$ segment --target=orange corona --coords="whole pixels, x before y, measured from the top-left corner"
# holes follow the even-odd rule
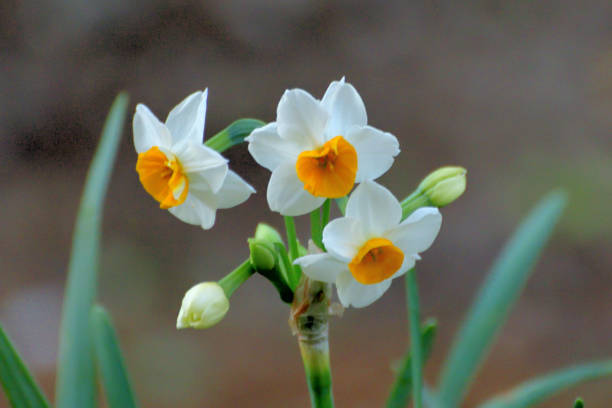
[[[341,136],[336,136],[317,149],[303,152],[298,156],[296,164],[296,169],[298,177],[304,184],[304,189],[316,197],[337,198],[342,197],[348,194],[354,185],[358,165],[357,154],[355,148]]]
[[[145,152],[138,155],[136,167],[141,182],[145,190],[159,202],[162,209],[166,209],[180,205],[185,201],[188,193],[188,180],[182,169],[181,165],[175,157],[169,158],[156,145]]]
[[[383,238],[372,238],[363,245],[348,266],[353,276],[359,283],[366,284],[375,284],[389,278],[400,269],[403,262],[404,256],[403,252],[393,244],[390,240]]]

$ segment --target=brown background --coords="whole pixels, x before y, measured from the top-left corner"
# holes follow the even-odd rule
[[[398,135],[402,151],[391,171],[380,180],[399,196],[405,196],[427,172],[443,164],[460,164],[469,169],[469,188],[460,201],[443,210],[444,222],[440,237],[418,265],[424,315],[439,318],[439,337],[426,374],[433,383],[458,325],[495,255],[522,215],[547,190],[563,186],[572,196],[561,225],[480,372],[466,403],[468,407],[533,375],[570,364],[612,356],[612,269],[610,201],[612,197],[612,8],[609,1],[468,1],[389,2],[347,1],[147,1],[3,0],[0,4],[0,209],[0,319],[48,394],[52,395],[60,309],[72,228],[87,165],[92,156],[107,109],[118,90],[128,90],[132,104],[144,102],[161,118],[188,93],[208,87],[207,138],[240,116],[274,120],[276,105],[285,88],[301,87],[320,98],[330,81],[344,76],[362,93],[372,125]],[[270,285],[260,277],[251,278],[232,298],[230,313],[220,325],[208,331],[175,331],[175,319],[183,292],[198,281],[218,279],[248,256],[245,241],[260,219],[281,227],[279,216],[266,210],[265,190],[269,173],[254,163],[243,145],[228,152],[232,167],[260,191],[245,206],[220,212],[214,229],[206,231],[182,223],[158,207],[138,184],[130,125],[126,128],[106,204],[99,299],[113,314],[138,398],[144,407],[308,407],[307,393],[297,347],[287,327],[287,309]],[[395,283],[387,295],[367,309],[352,309],[332,321],[331,342],[335,394],[338,407],[381,407],[392,379],[390,364],[404,352],[408,335],[401,281]],[[611,406],[612,379],[581,385],[543,406],[567,407],[581,394],[590,408]],[[306,234],[305,219],[297,225]]]

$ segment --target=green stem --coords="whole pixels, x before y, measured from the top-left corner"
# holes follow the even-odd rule
[[[348,197],[346,196],[343,197],[335,199],[337,205],[340,211],[343,216],[345,215],[346,208],[348,200]]]
[[[322,248],[322,233],[321,218],[321,214],[320,207],[310,213],[311,235],[312,239],[316,245],[320,248]]]
[[[284,218],[286,229],[287,239],[289,247],[289,253],[292,262],[299,257],[299,253],[298,246],[297,236],[294,219],[290,216],[284,216]]]
[[[332,200],[328,199],[324,202],[322,209],[322,213],[321,230],[323,230],[328,223],[329,222],[330,214],[331,201]]]
[[[290,321],[292,328],[297,336],[307,381],[311,402],[313,408],[334,408],[333,400],[328,338],[329,324],[328,325],[331,284],[311,280],[304,276],[295,292]]]
[[[323,344],[316,346],[300,341],[299,343],[301,355],[305,370],[311,402],[313,408],[330,408],[334,406],[331,385],[331,377],[329,353],[328,341]]]
[[[402,219],[406,218],[413,212],[417,209],[423,207],[432,205],[429,199],[424,193],[421,189],[417,189],[407,197],[401,202],[402,212]]]
[[[423,362],[420,325],[418,288],[415,268],[413,268],[406,273],[406,293],[408,300],[408,311],[410,323],[411,352],[412,360],[413,407],[418,408],[422,408],[422,393],[423,379],[422,374]]]
[[[291,268],[287,271],[290,275],[289,279],[292,289],[296,287],[300,279],[302,273],[301,268],[297,265],[292,265],[293,261],[299,257],[299,245],[296,232],[295,223],[293,217],[289,216],[284,216],[284,218],[286,229],[287,239],[289,247],[289,255],[291,264]]]
[[[234,292],[237,289],[247,280],[253,275],[255,271],[252,267],[249,259],[245,261],[235,269],[223,278],[218,281],[218,283],[223,289],[228,299]]]

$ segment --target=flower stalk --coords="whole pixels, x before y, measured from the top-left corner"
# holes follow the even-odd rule
[[[284,216],[287,238],[289,249],[289,253],[290,263],[291,263],[300,256],[299,249],[299,242],[298,242],[295,224],[293,217],[289,216]],[[289,276],[290,286],[293,288],[297,286],[300,279],[301,273],[301,268],[297,265],[292,265],[287,272],[291,275]]]
[[[303,276],[295,293],[291,310],[290,325],[297,338],[304,366],[311,402],[313,408],[333,408],[334,404],[333,400],[328,338],[329,324],[329,313],[331,284],[312,280],[307,277]]]
[[[240,265],[235,269],[227,275],[218,281],[218,283],[223,289],[225,293],[228,298],[232,295],[235,290],[239,288],[242,284],[252,276],[255,271],[252,267],[249,258]]]

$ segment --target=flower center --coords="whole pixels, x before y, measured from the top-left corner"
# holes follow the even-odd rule
[[[136,170],[139,174],[139,178],[145,190],[159,202],[162,209],[166,209],[180,205],[185,201],[188,191],[188,180],[182,169],[180,164],[176,157],[169,158],[156,145],[145,152],[139,154],[136,166]]]
[[[338,198],[347,195],[353,187],[357,171],[357,153],[353,146],[341,136],[337,136],[328,141],[321,147],[314,150],[306,151],[299,154],[296,164],[296,169],[298,177],[304,184],[304,188],[314,196],[330,198]]]
[[[371,238],[360,249],[348,266],[354,278],[359,282],[363,284],[373,284],[378,283],[390,277],[399,270],[403,262],[404,256],[403,252],[389,240],[384,238]]]

